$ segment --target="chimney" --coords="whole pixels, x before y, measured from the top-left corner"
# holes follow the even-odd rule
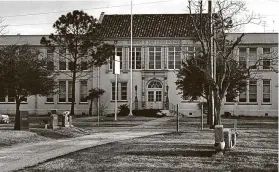
[[[98,23],[102,23],[103,17],[104,19],[105,12],[101,12],[101,14],[99,18]]]

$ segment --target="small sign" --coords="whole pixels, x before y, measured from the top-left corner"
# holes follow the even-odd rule
[[[114,67],[114,74],[120,74],[120,56],[115,56]]]

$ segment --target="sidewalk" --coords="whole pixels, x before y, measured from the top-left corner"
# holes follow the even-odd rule
[[[122,131],[120,132],[102,132],[75,138],[51,141],[46,142],[32,143],[21,146],[17,146],[9,148],[0,149],[0,171],[3,172],[16,170],[21,169],[28,166],[33,166],[44,161],[64,155],[73,152],[92,147],[113,142],[129,139],[165,133],[166,132],[152,131]],[[136,128],[138,129],[158,125],[171,119],[172,118],[167,117],[165,118],[160,118],[132,128]]]

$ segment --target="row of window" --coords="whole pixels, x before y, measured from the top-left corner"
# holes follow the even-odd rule
[[[245,69],[246,68],[249,66],[251,66],[252,69],[256,69],[258,67],[255,65],[258,59],[259,53],[257,53],[257,48],[248,48],[242,47],[240,48],[239,49],[239,63],[241,67]],[[263,69],[270,69],[271,63],[270,57],[267,56],[270,54],[271,54],[271,48],[263,48],[263,53],[261,53],[265,56],[261,57],[264,59],[261,61],[261,65],[263,66]]]
[[[161,47],[149,47],[148,50],[148,68],[151,69],[162,69],[162,51]],[[182,60],[181,51],[181,47],[168,47],[168,61],[167,59],[168,65],[168,69],[177,69],[181,68]],[[140,47],[134,47],[132,50],[132,69],[142,69],[142,48]],[[123,55],[122,48],[120,47],[116,47],[114,53],[115,51],[115,55],[120,56],[120,69],[123,69]],[[193,47],[186,47],[188,57],[194,56],[195,48]],[[110,58],[109,69],[112,70],[113,68],[114,60],[114,56]],[[131,56],[131,52],[129,48],[129,55],[126,56],[130,57]],[[130,62],[128,62],[128,67],[130,70]]]
[[[271,80],[265,79],[262,80],[262,85],[260,86],[258,85],[256,80],[251,80],[247,82],[249,82],[242,93],[240,93],[238,100],[240,102],[249,102],[253,103],[254,102],[258,102],[258,97],[257,99],[258,91],[258,87],[262,87],[262,102],[265,103],[271,103]],[[233,98],[228,95],[226,97],[226,102],[234,102]]]
[[[68,103],[72,101],[72,81],[59,81],[58,100],[59,103]],[[86,104],[87,100],[86,97],[88,93],[88,89],[87,80],[81,80],[80,83],[80,98],[79,102],[85,102]],[[12,97],[6,96],[8,97],[0,97],[0,102],[3,103],[14,103],[15,101],[16,100]],[[48,95],[46,98],[46,102],[49,103],[53,103],[54,101],[54,95]],[[21,102],[27,102],[27,98],[26,98]]]
[[[58,64],[57,69],[62,71],[67,70],[73,70],[73,62],[68,60],[66,57],[66,49],[62,49],[58,51],[58,55],[60,56]],[[50,70],[55,70],[54,54],[54,50],[50,49],[47,49],[47,69]],[[81,70],[88,70],[88,63],[85,58],[78,64]]]
[[[241,48],[243,47],[239,48],[239,62],[241,67],[243,68],[247,68],[247,63],[249,63],[249,66],[254,66],[251,68],[256,68],[255,64],[257,60],[259,55],[257,52],[257,48]],[[177,46],[179,47],[168,47],[167,50],[167,68],[170,69],[180,69],[181,67],[183,57],[182,56],[181,51],[181,47]],[[149,47],[148,50],[148,69],[162,69],[162,51],[161,47]],[[140,47],[134,47],[132,50],[132,69],[142,69],[142,48]],[[186,54],[185,54],[187,58],[195,56],[195,52],[199,52],[198,47],[185,47]],[[121,47],[116,47],[114,53],[115,51],[115,55],[120,56],[120,69],[123,69],[123,52]],[[271,62],[270,59],[266,58],[262,60],[263,69],[270,69]],[[114,61],[114,57],[111,57],[109,65],[109,69],[112,70],[113,68]],[[263,48],[263,54],[270,54],[271,52],[271,48]],[[129,47],[129,54],[126,56],[130,57],[131,52]],[[130,70],[130,62],[128,62],[128,66]]]

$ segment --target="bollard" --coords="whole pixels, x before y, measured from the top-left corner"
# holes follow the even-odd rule
[[[225,146],[224,137],[223,125],[216,125],[215,128],[214,133],[215,131],[215,142],[214,146],[216,151],[220,151],[224,150]]]
[[[234,130],[231,135],[232,135],[232,149],[236,144],[236,132]]]
[[[51,114],[50,128],[53,129],[57,129],[58,127],[58,115],[56,114]]]
[[[225,128],[224,131],[224,137],[225,145],[225,149],[230,149],[232,147],[231,134],[231,130],[229,128]]]

